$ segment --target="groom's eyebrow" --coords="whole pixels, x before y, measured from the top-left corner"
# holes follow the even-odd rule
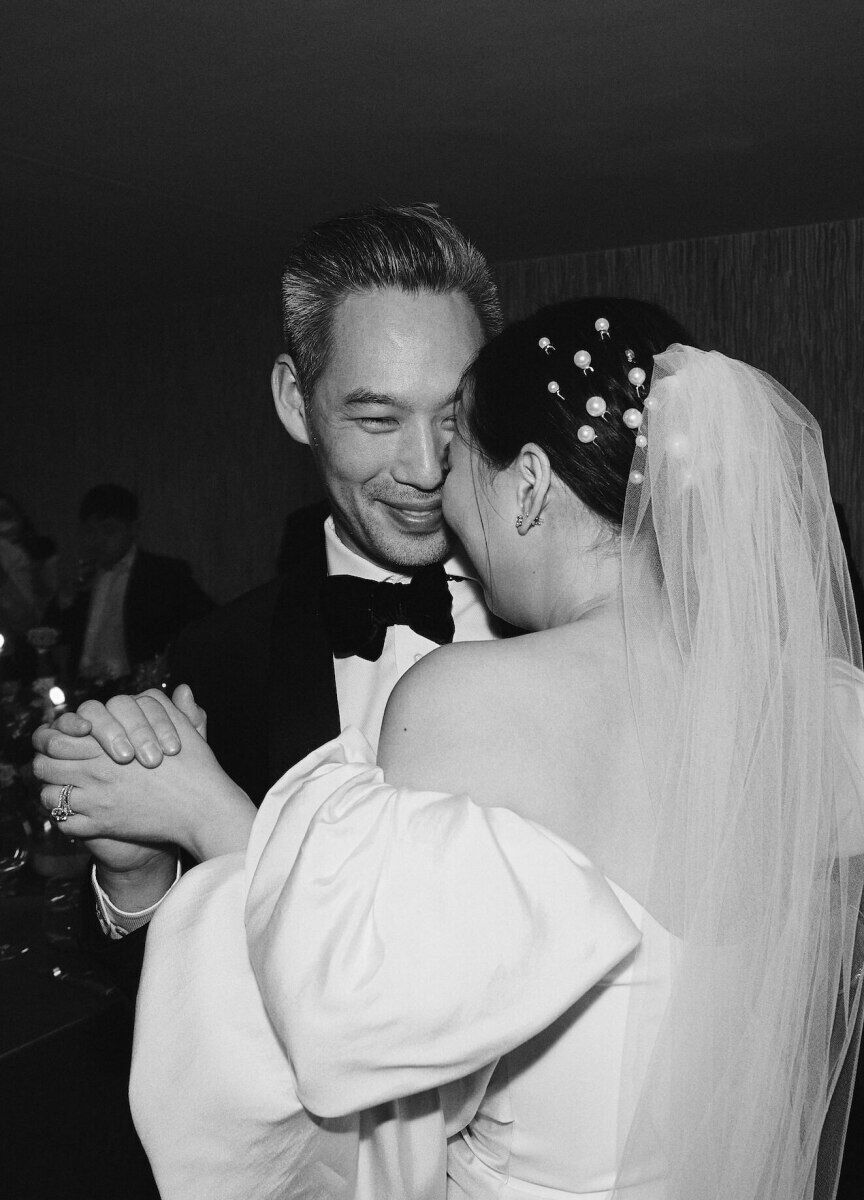
[[[342,400],[343,405],[347,408],[365,406],[391,407],[405,411],[410,409],[411,405],[402,399],[391,396],[386,393],[377,393],[363,387],[359,387],[348,393]],[[439,407],[442,410],[452,408],[458,393],[458,389],[443,399]]]
[[[376,405],[404,409],[408,406],[404,402],[385,393],[377,393],[361,387],[347,394],[343,399],[343,403],[346,407]]]

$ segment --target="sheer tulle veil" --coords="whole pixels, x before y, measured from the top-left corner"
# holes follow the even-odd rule
[[[860,1032],[862,942],[858,930],[864,862],[861,649],[848,573],[833,510],[818,426],[808,412],[769,375],[718,354],[675,345],[657,357],[642,428],[648,445],[635,451],[622,534],[623,596],[631,694],[651,797],[654,842],[644,903],[676,936],[677,960],[671,997],[656,1040],[643,1035],[656,1016],[636,997],[627,1034],[623,1077],[632,1085],[620,1108],[621,1169],[614,1194],[632,1200],[786,1200],[833,1196]],[[644,1183],[644,1162],[656,1162],[655,1183]]]

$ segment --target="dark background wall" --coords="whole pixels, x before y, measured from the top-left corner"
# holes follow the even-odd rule
[[[81,494],[95,483],[110,480],[130,485],[141,497],[145,546],[189,559],[200,582],[221,602],[271,576],[285,514],[320,495],[306,450],[292,443],[275,418],[269,392],[269,369],[280,348],[278,286],[273,291],[169,303],[5,329],[0,360],[3,399],[0,486],[17,496],[38,525],[70,552],[74,549],[75,511]],[[864,219],[498,264],[507,316],[513,317],[566,295],[610,293],[652,299],[673,311],[704,345],[745,359],[775,375],[813,411],[822,424],[833,490],[846,511],[856,561],[864,561],[864,406],[861,395],[864,378]]]
[[[200,583],[220,602],[271,576],[285,513],[320,495],[307,453],[285,434],[274,413],[269,386],[270,367],[281,347],[278,286],[271,292],[178,302],[98,315],[89,314],[7,332],[2,353],[3,403],[1,487],[19,498],[40,531],[50,533],[71,557],[74,553],[77,505],[82,494],[98,481],[122,482],[140,495],[143,543],[147,548],[189,559]]]

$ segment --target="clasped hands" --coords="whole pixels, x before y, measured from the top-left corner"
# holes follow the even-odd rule
[[[43,782],[41,801],[48,812],[57,805],[63,785],[73,785],[68,802],[73,813],[60,827],[64,834],[87,842],[104,876],[155,868],[154,863],[175,857],[169,846],[181,847],[199,861],[246,847],[255,809],[248,797],[223,771],[205,740],[205,716],[186,685],[179,685],[171,700],[156,688],[135,697],[118,695],[104,704],[91,700],[82,704],[77,713],[67,713],[34,733],[34,775]]]

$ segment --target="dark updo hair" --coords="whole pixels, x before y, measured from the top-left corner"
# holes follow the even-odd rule
[[[641,410],[651,382],[654,356],[674,343],[697,344],[677,320],[655,304],[628,299],[601,297],[571,300],[541,308],[536,314],[508,326],[482,348],[464,376],[460,390],[460,428],[493,472],[510,466],[525,443],[534,442],[547,453],[553,471],[594,513],[619,530],[623,519],[626,492],[637,432],[623,424],[623,413],[631,407]],[[586,411],[586,401],[598,395],[607,403],[604,417],[593,417]],[[640,397],[627,376],[634,366],[646,372]],[[574,364],[574,355],[582,349],[591,353],[590,372]],[[594,442],[581,443],[576,432],[587,424],[597,432]],[[602,338],[594,323],[601,317],[609,322],[609,335]],[[547,337],[552,348],[547,353],[538,343]],[[558,383],[558,393],[548,391],[549,382]]]

